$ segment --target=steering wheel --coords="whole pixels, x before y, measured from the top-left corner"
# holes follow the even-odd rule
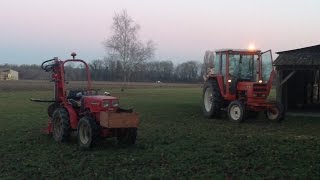
[[[54,66],[54,63],[49,64],[45,65],[45,64],[54,60],[55,59],[51,59],[46,61],[45,61],[41,64],[41,68],[47,72],[52,70]]]
[[[83,92],[83,95],[97,95],[98,94],[98,90],[92,89],[88,90],[84,90]]]

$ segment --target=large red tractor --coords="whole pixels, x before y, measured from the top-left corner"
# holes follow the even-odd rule
[[[273,79],[276,74],[272,65],[273,63],[271,50],[262,53],[260,50],[244,50],[224,49],[215,51],[215,57],[212,51],[211,56],[214,56],[214,62],[208,70],[207,75],[204,76],[205,82],[203,90],[203,104],[202,108],[205,117],[211,118],[220,116],[223,110],[227,110],[228,118],[233,122],[242,122],[250,114],[255,116],[260,112],[265,112],[268,119],[275,121],[283,120],[284,112],[282,105],[278,103],[269,101],[267,99],[271,89]]]
[[[41,66],[45,71],[53,73],[51,76],[54,83],[54,100],[31,100],[43,102],[53,102],[48,108],[48,114],[49,118],[46,133],[51,134],[56,141],[61,142],[67,141],[72,131],[77,131],[77,137],[80,148],[90,148],[96,141],[98,137],[117,137],[119,143],[130,145],[135,144],[137,133],[137,128],[139,123],[138,114],[132,111],[132,109],[124,109],[119,107],[119,102],[118,98],[108,95],[98,95],[97,91],[93,90],[91,86],[91,80],[89,68],[86,62],[80,59],[75,59],[76,54],[72,52],[73,59],[70,59],[63,61],[56,58],[43,62]],[[65,83],[65,64],[69,62],[79,62],[83,64],[86,70],[87,82],[87,90],[67,90]]]

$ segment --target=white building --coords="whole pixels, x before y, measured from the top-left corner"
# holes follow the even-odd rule
[[[0,80],[18,80],[19,78],[19,74],[18,72],[11,69],[0,69]]]

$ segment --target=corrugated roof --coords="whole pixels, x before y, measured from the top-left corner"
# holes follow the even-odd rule
[[[320,52],[320,45],[313,45],[315,46],[310,46],[296,49],[288,50],[284,51],[276,52],[276,54],[289,53],[298,51],[302,52],[300,51],[309,52]]]
[[[315,45],[317,46],[304,47],[304,48],[289,50],[287,51],[277,52],[279,55],[275,61],[274,64],[276,66],[301,66],[299,65],[308,66],[320,66],[320,45]]]

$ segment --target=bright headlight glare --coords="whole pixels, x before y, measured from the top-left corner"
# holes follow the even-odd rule
[[[260,80],[257,82],[261,83],[264,81]]]
[[[233,81],[230,79],[229,78],[228,83],[231,83]]]

